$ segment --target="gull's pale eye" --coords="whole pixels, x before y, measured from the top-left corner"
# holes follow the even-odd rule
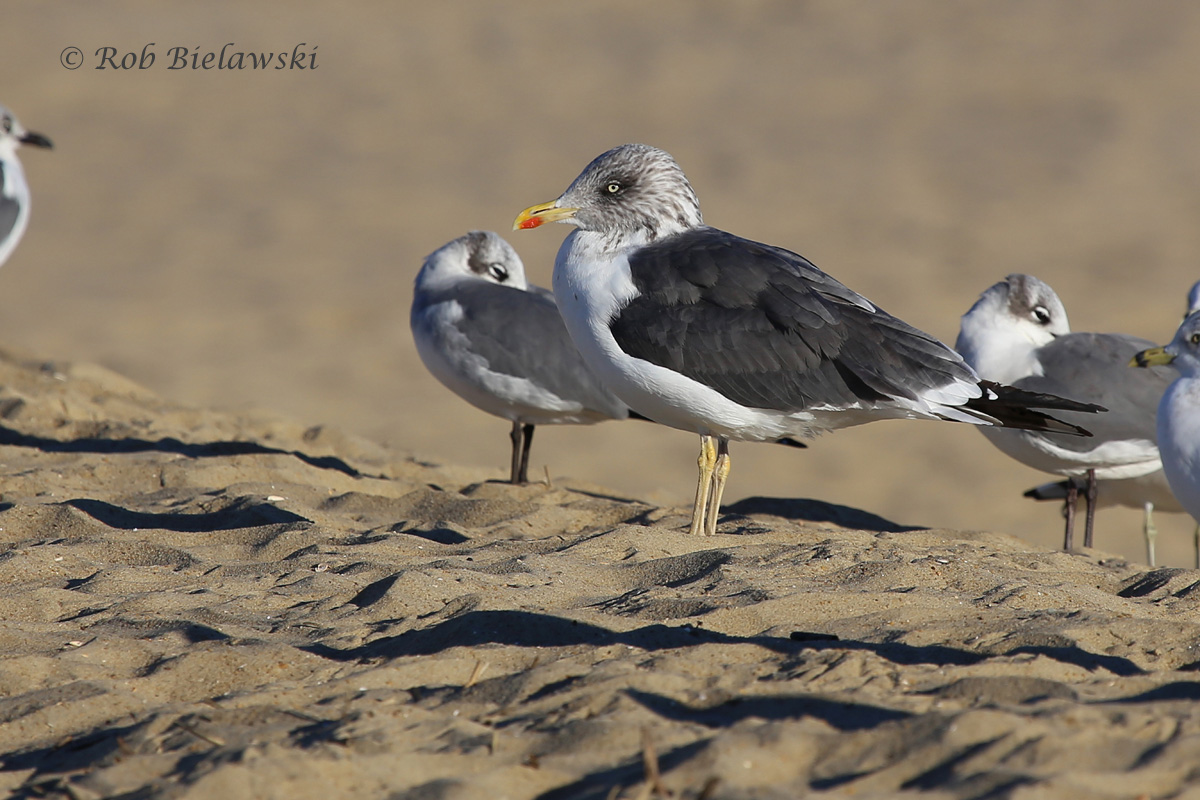
[[[1200,333],[1193,333],[1189,338],[1190,342],[1194,345],[1200,345]]]
[[[622,187],[619,183],[615,182],[610,182],[606,187],[606,191],[610,194],[616,194],[620,192]]]
[[[488,268],[489,275],[497,281],[502,282],[508,278],[508,272],[501,264],[491,264]]]
[[[1033,315],[1038,323],[1044,325],[1049,324],[1051,317],[1049,310],[1042,306],[1038,306],[1033,309]]]

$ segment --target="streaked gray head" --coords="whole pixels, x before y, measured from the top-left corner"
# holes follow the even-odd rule
[[[506,240],[493,231],[472,231],[439,248],[427,257],[416,279],[417,290],[447,288],[460,281],[477,280],[524,290],[527,286],[522,261]]]
[[[570,220],[582,229],[623,237],[640,234],[651,240],[703,224],[698,198],[683,171],[671,156],[663,150],[643,144],[625,144],[605,152],[590,163],[556,202],[557,207],[578,209]]]
[[[49,138],[41,134],[28,131],[23,127],[7,107],[0,105],[0,157],[12,157],[18,147],[22,144],[46,148],[51,148],[52,144]]]

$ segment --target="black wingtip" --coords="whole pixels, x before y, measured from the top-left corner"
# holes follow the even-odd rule
[[[1065,480],[1038,485],[1024,492],[1023,497],[1038,501],[1065,501],[1069,495],[1072,483],[1075,483],[1075,491],[1083,491],[1084,487],[1080,485],[1079,479],[1069,478]]]
[[[1094,413],[1107,412],[1106,408],[1097,404],[1080,402],[1045,393],[1028,391],[990,381],[983,380],[979,384],[986,395],[968,402],[965,407],[993,418],[1004,427],[1088,437],[1094,435],[1085,428],[1062,420],[1038,410],[1043,409],[1081,413]]]
[[[997,399],[1030,407],[1088,413],[1105,412],[1109,409],[1098,404],[1077,401],[1047,393],[1029,391],[987,380],[981,380],[978,385],[985,390],[994,394]]]

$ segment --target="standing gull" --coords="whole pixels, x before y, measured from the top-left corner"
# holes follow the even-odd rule
[[[1172,492],[1163,470],[1159,469],[1145,475],[1133,478],[1095,480],[1096,508],[1123,507],[1143,510],[1143,532],[1147,550],[1147,559],[1150,566],[1156,566],[1156,546],[1157,530],[1153,517],[1154,512],[1187,513]],[[1080,496],[1087,498],[1087,482],[1072,476],[1064,480],[1038,485],[1024,492],[1023,496],[1040,501],[1062,502],[1064,512],[1069,513],[1070,505],[1076,505]],[[1195,566],[1200,569],[1200,524],[1193,533]]]
[[[792,435],[811,437],[829,430],[886,418],[925,418],[1085,432],[1033,410],[1030,406],[1085,408],[1079,404],[981,381],[955,351],[885,312],[792,252],[744,239],[703,224],[698,199],[682,170],[666,151],[634,143],[612,149],[593,160],[558,199],[522,210],[513,228],[530,229],[550,221],[576,225],[559,250],[554,271],[554,291],[568,329],[584,358],[608,386],[634,409],[655,421],[701,435],[699,477],[690,532],[714,534],[729,467],[728,443],[730,439],[764,441]]]
[[[1067,412],[1061,414],[1064,420],[1085,424],[1094,435],[1090,438],[1068,437],[1045,432],[980,429],[999,450],[1030,467],[1066,477],[1086,479],[1086,514],[1084,546],[1093,546],[1094,515],[1098,504],[1097,480],[1141,479],[1162,469],[1155,437],[1154,410],[1171,377],[1167,369],[1137,373],[1126,368],[1131,356],[1153,343],[1136,337],[1114,333],[1071,333],[1064,305],[1050,286],[1031,275],[1013,274],[985,290],[961,321],[956,348],[980,376],[1032,391],[1043,392],[1102,405],[1109,412],[1091,419]],[[1146,513],[1147,556],[1153,559],[1154,530],[1150,514],[1164,487],[1155,487],[1152,480],[1129,487]],[[1078,482],[1071,480],[1066,484],[1064,549],[1071,549]]]
[[[0,265],[4,264],[16,247],[28,224],[30,205],[30,191],[16,150],[23,144],[46,148],[52,147],[51,141],[43,135],[24,130],[10,110],[0,104]]]
[[[571,341],[549,290],[527,284],[521,259],[505,240],[491,231],[473,231],[446,244],[427,257],[416,279],[410,322],[419,355],[430,372],[448,388],[479,409],[512,422],[511,483],[526,483],[530,448],[536,424],[587,424],[630,416],[626,405],[604,388],[579,355]]]
[[[1164,470],[1173,493],[1188,512],[1200,523],[1200,312],[1193,312],[1184,321],[1169,344],[1164,347],[1152,347],[1136,354],[1130,364],[1142,367],[1169,364],[1179,372],[1179,377],[1166,389],[1157,408],[1157,434]]]

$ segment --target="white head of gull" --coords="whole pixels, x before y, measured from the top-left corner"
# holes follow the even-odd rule
[[[26,131],[9,109],[0,104],[0,265],[4,264],[15,249],[27,227],[30,213],[30,191],[16,150],[23,145],[47,148],[53,147],[50,140],[42,134]]]
[[[607,390],[584,362],[570,340],[550,291],[527,283],[521,258],[501,236],[489,231],[473,231],[442,246],[426,258],[415,282],[410,324],[419,355],[428,369],[442,384],[479,409],[512,422],[511,483],[527,483],[530,446],[536,424],[588,424],[610,419],[625,419],[629,414],[627,406]]]
[[[1170,364],[1180,375],[1165,391],[1157,408],[1157,437],[1164,470],[1173,493],[1188,512],[1200,523],[1200,312],[1193,312],[1182,323],[1170,343],[1163,347],[1152,347],[1136,354],[1130,364],[1141,367]]]

